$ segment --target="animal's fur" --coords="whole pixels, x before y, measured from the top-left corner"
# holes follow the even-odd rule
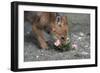
[[[30,17],[32,18],[29,18],[30,16],[28,18],[32,23],[32,31],[36,34],[38,42],[39,42],[41,48],[46,49],[48,48],[48,45],[45,40],[45,35],[44,37],[43,31],[48,28],[49,30],[48,31],[52,34],[54,34],[56,38],[55,37],[55,41],[58,40],[60,40],[61,44],[65,44],[67,37],[68,30],[68,26],[67,17],[66,16],[62,16],[56,15],[58,13],[48,12],[38,12],[33,16]]]

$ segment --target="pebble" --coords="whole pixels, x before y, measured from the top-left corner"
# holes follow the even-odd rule
[[[80,57],[89,55],[88,54],[88,53],[84,51],[82,52],[80,52],[74,55],[75,56]]]
[[[80,32],[80,34],[79,32],[80,36],[84,36],[84,33]]]
[[[86,45],[85,44],[85,48],[88,48],[90,46]]]
[[[45,54],[41,53],[41,57],[42,56]]]
[[[78,40],[81,40],[82,38],[83,37],[78,37]]]
[[[36,58],[39,58],[39,56],[36,56]]]
[[[88,55],[88,53],[84,51],[79,54],[83,55]]]
[[[27,34],[30,34],[30,32],[27,32]]]

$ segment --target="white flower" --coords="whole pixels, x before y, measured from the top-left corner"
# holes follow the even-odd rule
[[[75,44],[72,44],[72,48],[76,48],[75,49],[79,47]]]
[[[57,40],[54,44],[55,46],[59,46],[60,44],[60,40]]]

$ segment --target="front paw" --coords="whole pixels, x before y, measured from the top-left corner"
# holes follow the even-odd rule
[[[41,49],[48,49],[49,48],[47,44],[42,43],[41,45]]]

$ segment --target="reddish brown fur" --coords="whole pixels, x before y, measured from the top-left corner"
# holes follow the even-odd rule
[[[33,20],[32,30],[36,35],[41,48],[47,49],[48,48],[48,44],[46,43],[45,38],[43,32],[46,27],[48,27],[52,30],[50,31],[53,35],[54,33],[57,38],[58,39],[60,40],[63,45],[65,43],[67,38],[68,28],[67,17],[65,16],[61,16],[61,21],[60,25],[57,25],[56,20],[56,18],[55,13],[46,12],[42,12],[38,14],[37,14]],[[63,40],[62,38],[63,36]]]

